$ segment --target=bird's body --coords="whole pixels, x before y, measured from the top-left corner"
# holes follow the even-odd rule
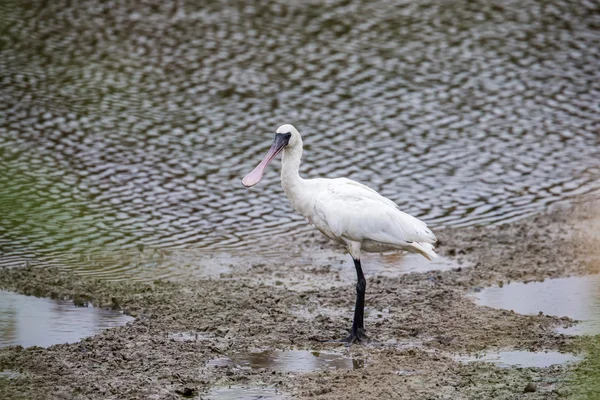
[[[356,254],[356,249],[367,252],[381,252],[393,250],[402,250],[421,253],[429,258],[436,258],[432,245],[437,240],[425,223],[399,210],[396,204],[370,188],[355,181],[346,178],[328,179],[319,178],[302,180],[295,191],[285,191],[295,210],[307,218],[308,222],[330,239],[345,246],[355,259],[360,259],[360,253]]]
[[[357,304],[350,342],[360,340],[364,333],[363,316],[365,282],[360,263],[360,252],[381,252],[391,250],[403,250],[419,253],[430,259],[437,257],[433,249],[436,238],[424,222],[401,211],[394,202],[382,196],[374,190],[358,182],[345,178],[327,179],[323,178],[311,179],[302,179],[299,174],[299,168],[302,155],[302,140],[297,130],[292,125],[282,125],[278,130],[272,146],[264,160],[249,174],[243,179],[243,184],[248,187],[258,183],[267,165],[279,152],[283,152],[281,178],[281,184],[294,209],[307,218],[309,222],[328,238],[346,247],[355,262],[359,284],[357,286]]]

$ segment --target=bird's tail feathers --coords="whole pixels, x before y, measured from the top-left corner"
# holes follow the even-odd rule
[[[424,242],[414,242],[410,244],[416,251],[426,257],[430,261],[438,257],[439,256],[435,253],[433,244]]]

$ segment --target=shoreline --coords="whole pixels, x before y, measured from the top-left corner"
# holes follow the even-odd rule
[[[239,386],[276,388],[289,398],[393,398],[404,399],[451,396],[458,398],[508,398],[522,393],[528,384],[535,384],[535,392],[528,393],[528,399],[560,398],[570,393],[568,382],[576,366],[568,364],[543,368],[502,368],[489,363],[459,363],[454,356],[503,349],[538,351],[545,350],[580,353],[594,337],[574,337],[555,333],[554,328],[574,324],[571,318],[545,315],[526,315],[476,305],[468,294],[485,287],[517,281],[526,282],[560,277],[600,273],[600,238],[589,234],[589,226],[599,226],[596,203],[579,203],[567,208],[557,209],[508,224],[491,227],[451,228],[438,231],[440,253],[455,260],[461,267],[442,271],[414,272],[396,277],[373,276],[367,280],[366,306],[372,312],[365,324],[372,343],[349,347],[316,341],[342,337],[350,325],[354,284],[296,292],[282,285],[269,285],[250,279],[254,271],[267,276],[285,271],[292,276],[299,273],[294,267],[258,265],[235,273],[230,280],[200,279],[183,282],[138,283],[102,281],[52,269],[23,268],[0,270],[0,288],[40,297],[74,299],[75,305],[89,301],[95,306],[122,310],[137,320],[71,344],[58,344],[45,349],[14,346],[0,349],[0,369],[20,372],[16,377],[0,378],[0,394],[7,398],[175,398],[203,396],[213,387]],[[359,369],[293,373],[268,369],[246,369],[206,366],[207,361],[257,350],[306,350],[332,352],[364,362]],[[324,271],[318,278],[331,279],[332,271]]]

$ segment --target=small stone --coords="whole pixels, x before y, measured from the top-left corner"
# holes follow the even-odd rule
[[[528,383],[524,389],[524,393],[527,393],[536,392],[536,385],[531,382],[529,383]]]
[[[196,396],[198,392],[196,388],[184,387],[184,388],[180,390],[176,390],[175,392],[181,396],[187,398],[195,397]]]
[[[88,307],[88,303],[82,296],[76,295],[75,295],[73,299],[73,302],[76,307]]]

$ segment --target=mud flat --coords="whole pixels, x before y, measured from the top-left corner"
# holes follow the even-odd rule
[[[236,273],[226,280],[209,279],[181,282],[156,281],[150,284],[96,280],[53,269],[29,268],[0,270],[0,288],[24,294],[53,298],[67,298],[121,311],[137,319],[75,343],[54,345],[47,348],[13,346],[0,349],[0,397],[9,399],[202,398],[238,398],[401,399],[450,398],[455,399],[508,398],[547,399],[584,396],[594,393],[598,375],[597,336],[572,336],[557,331],[577,323],[567,315],[527,314],[477,305],[473,295],[490,286],[600,273],[599,203],[587,202],[492,228],[467,228],[438,231],[441,242],[440,252],[459,266],[448,270],[409,273],[395,277],[370,275],[367,284],[367,329],[372,341],[349,348],[317,340],[343,337],[351,322],[354,285],[320,285],[301,291],[289,289],[285,284],[266,284],[264,278],[286,271],[291,279],[299,270],[292,265],[259,265]],[[517,355],[530,352],[546,353],[543,363],[528,368]],[[509,351],[515,361],[487,362],[502,351]],[[326,282],[334,272],[322,271],[317,277]]]

